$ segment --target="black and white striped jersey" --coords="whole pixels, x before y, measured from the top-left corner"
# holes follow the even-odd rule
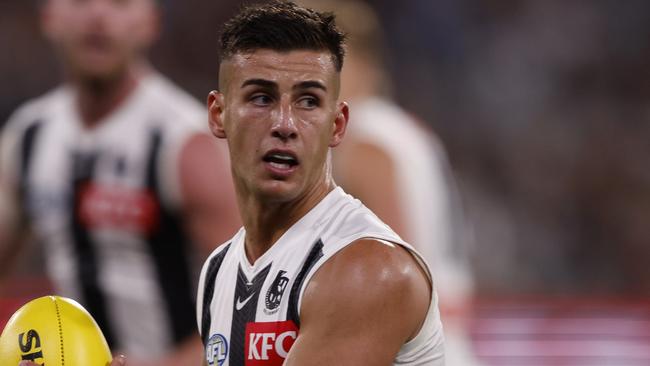
[[[179,217],[180,195],[177,167],[181,147],[191,135],[207,131],[205,112],[199,103],[158,74],[151,74],[140,80],[138,86],[121,106],[94,127],[84,127],[80,121],[74,90],[64,85],[27,104],[16,112],[4,129],[0,146],[0,168],[13,193],[19,196],[20,206],[37,240],[43,244],[47,267],[58,294],[76,299],[85,306],[98,322],[114,351],[123,351],[135,358],[165,355],[173,345],[194,332],[194,281],[198,275],[191,268],[198,268],[188,255],[190,244]]]
[[[374,238],[401,245],[414,253],[417,258],[421,258],[415,251],[359,201],[346,194],[341,188],[336,188],[295,224],[265,253],[252,266],[247,260],[244,245],[246,232],[243,228],[228,242],[217,248],[206,261],[200,276],[197,300],[197,321],[204,344],[207,363],[211,366],[280,366],[300,331],[300,306],[303,293],[312,276],[328,259],[354,241],[363,238]],[[427,319],[418,335],[402,347],[395,361],[394,365],[444,365],[443,336],[437,302],[437,297],[434,290]],[[422,265],[429,270],[423,260]]]

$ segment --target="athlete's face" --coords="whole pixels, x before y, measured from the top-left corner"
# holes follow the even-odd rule
[[[42,25],[46,34],[60,53],[67,68],[75,76],[97,78],[108,78],[122,71],[142,53],[157,38],[158,24],[158,10],[154,0],[48,0],[44,6],[42,14]]]
[[[220,70],[220,92],[212,92],[209,97],[210,122],[213,133],[218,137],[227,139],[231,155],[233,173],[238,190],[242,193],[254,195],[272,201],[286,202],[300,198],[327,185],[330,181],[329,149],[339,144],[344,135],[348,117],[348,106],[338,100],[340,76],[334,67],[331,54],[327,52],[303,50],[280,52],[269,50],[258,50],[251,53],[237,54],[222,63]]]

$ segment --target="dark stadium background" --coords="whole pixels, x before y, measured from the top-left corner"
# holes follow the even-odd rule
[[[393,97],[436,129],[447,148],[469,222],[465,230],[472,239],[469,248],[477,286],[475,313],[470,322],[475,353],[488,365],[650,365],[650,2],[642,0],[573,0],[569,1],[475,0],[372,0],[386,27],[388,65],[394,80]],[[151,53],[154,65],[201,100],[216,86],[218,57],[216,47],[220,24],[237,10],[239,1],[167,0],[162,39]],[[61,73],[49,46],[40,35],[35,1],[5,0],[0,1],[0,121],[5,121],[16,106],[57,84]],[[0,325],[24,299],[46,290],[37,269],[22,269],[0,298]]]

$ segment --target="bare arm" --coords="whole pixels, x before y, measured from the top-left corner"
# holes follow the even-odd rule
[[[192,239],[199,247],[202,260],[218,245],[229,239],[241,225],[239,213],[236,202],[227,151],[224,146],[218,146],[214,138],[203,134],[197,134],[188,141],[181,153],[179,170],[183,202],[184,215]]]
[[[389,245],[373,240],[359,240],[337,254],[319,269],[306,288],[302,303],[300,333],[285,362],[285,366],[306,365],[392,365],[401,346],[416,335],[423,323],[430,303],[431,291],[426,275],[408,252],[401,247]]]

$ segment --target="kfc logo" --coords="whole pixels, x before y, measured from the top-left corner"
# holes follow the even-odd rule
[[[250,323],[246,324],[245,343],[246,366],[281,366],[289,351],[296,339],[298,334],[298,329],[292,320],[279,322]]]
[[[146,190],[132,190],[116,187],[110,187],[93,184],[87,184],[80,189],[78,213],[80,221],[90,228],[119,228],[133,232],[147,234],[152,232],[158,225],[159,206],[153,193]]]

